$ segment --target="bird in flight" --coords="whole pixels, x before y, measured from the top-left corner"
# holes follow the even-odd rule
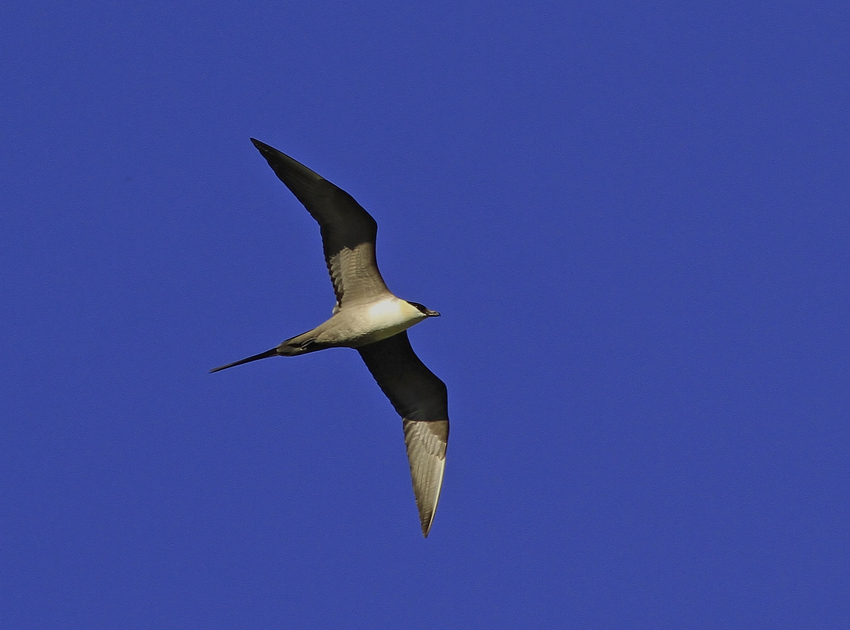
[[[270,350],[211,370],[215,372],[260,359],[278,356],[293,356],[334,347],[349,347],[357,350],[379,386],[401,417],[415,497],[423,535],[427,538],[434,518],[442,485],[449,428],[446,385],[426,367],[413,351],[406,330],[427,318],[440,315],[421,304],[400,299],[389,291],[378,269],[375,251],[377,223],[349,194],[290,157],[272,147],[252,138],[253,143],[277,175],[319,224],[326,263],[337,299],[331,318],[315,328],[286,340]]]

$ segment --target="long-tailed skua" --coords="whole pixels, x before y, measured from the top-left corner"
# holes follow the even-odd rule
[[[349,194],[290,157],[253,138],[253,143],[277,175],[319,224],[325,258],[337,300],[331,318],[311,330],[286,340],[271,350],[210,370],[214,372],[260,359],[278,356],[293,356],[334,347],[349,347],[357,350],[371,373],[402,419],[414,493],[424,536],[428,536],[438,503],[443,479],[449,427],[446,385],[418,359],[411,346],[406,330],[427,318],[440,315],[421,304],[400,299],[389,291],[378,269],[375,252],[377,222]]]

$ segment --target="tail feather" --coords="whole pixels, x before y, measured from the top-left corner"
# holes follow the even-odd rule
[[[316,335],[313,329],[306,332],[286,340],[279,345],[276,349],[277,353],[283,356],[295,356],[324,349],[330,346],[326,344],[316,342]]]
[[[242,359],[210,370],[210,374],[216,372],[232,367],[255,361],[261,359],[276,356],[294,356],[323,349],[329,347],[328,344],[316,342],[316,334],[311,330],[286,340],[279,345],[265,352]]]
[[[255,361],[261,359],[276,356],[278,356],[278,350],[276,347],[265,352],[245,358],[210,370],[210,374],[216,372],[232,367]]]

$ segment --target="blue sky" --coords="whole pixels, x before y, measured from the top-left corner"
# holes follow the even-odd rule
[[[839,2],[259,3],[5,3],[0,8],[0,323],[0,624],[5,628],[713,628],[845,628],[850,617],[848,252],[850,192],[848,4]],[[253,136],[290,154],[352,194],[379,221],[378,258],[391,290],[443,313],[410,331],[419,357],[448,384],[452,429],[443,495],[430,537],[421,538],[398,418],[353,350],[267,360],[211,376],[207,369],[266,349],[325,320],[333,304],[317,227],[248,141]]]

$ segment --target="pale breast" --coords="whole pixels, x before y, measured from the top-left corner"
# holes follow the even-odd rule
[[[422,320],[424,316],[420,311],[403,300],[392,297],[370,305],[363,306],[356,316],[361,333],[358,345],[363,345],[384,339],[403,331]]]

